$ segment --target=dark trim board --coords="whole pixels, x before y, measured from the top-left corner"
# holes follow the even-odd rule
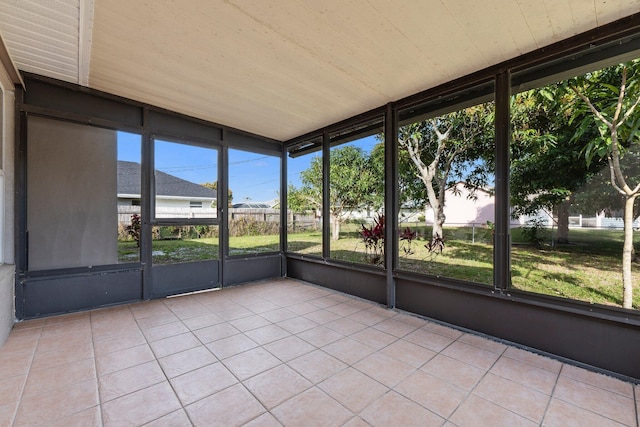
[[[152,266],[151,273],[153,277],[152,281],[151,298],[161,298],[166,296],[198,291],[207,289],[211,289],[219,287],[219,261],[214,260],[210,261],[203,261],[164,265],[156,265]]]
[[[287,277],[305,281],[382,304],[387,305],[386,296],[387,298],[386,277],[384,270],[374,271],[367,271],[350,267],[338,265],[330,265],[323,262],[317,262],[287,257]]]
[[[414,280],[396,278],[396,308],[465,328],[575,361],[589,366],[603,372],[640,382],[640,329],[638,325],[592,315],[586,312],[571,311],[569,300],[564,308],[560,301],[556,308],[497,293],[488,288],[485,294],[447,287],[424,284]]]
[[[225,265],[224,286],[228,286],[265,279],[282,277],[281,254],[277,255],[236,259],[231,258],[226,260]]]
[[[33,278],[20,280],[15,285],[21,289],[22,298],[16,306],[16,314],[19,319],[27,319],[71,312],[138,301],[142,300],[142,270],[135,270],[66,276],[53,276],[42,278]]]

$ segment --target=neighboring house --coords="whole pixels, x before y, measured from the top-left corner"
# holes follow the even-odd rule
[[[156,217],[215,217],[217,211],[214,206],[217,196],[216,190],[183,179],[160,171],[155,170]],[[117,187],[118,211],[121,215],[139,213],[141,177],[141,164],[127,161],[117,161]],[[129,222],[123,217],[121,222]]]

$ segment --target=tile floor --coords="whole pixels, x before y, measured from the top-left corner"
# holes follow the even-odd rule
[[[285,278],[216,291],[24,322],[16,325],[5,345],[0,350],[0,426],[272,426],[510,426],[639,426],[640,387],[444,326],[322,288]]]

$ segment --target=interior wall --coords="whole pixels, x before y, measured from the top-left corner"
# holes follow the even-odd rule
[[[14,291],[15,287],[14,242],[13,233],[14,229],[13,192],[14,181],[13,177],[15,121],[14,116],[15,92],[13,84],[7,72],[0,62],[0,209],[0,347],[4,343],[10,332],[15,321],[15,304]]]
[[[28,120],[27,136],[27,180],[28,194],[27,201],[28,261],[30,270],[39,270],[113,264],[117,263],[117,216],[116,212],[117,200],[117,136],[115,131],[32,116]]]

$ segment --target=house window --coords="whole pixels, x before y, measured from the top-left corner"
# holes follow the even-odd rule
[[[131,206],[140,206],[140,200],[138,199],[135,199],[131,200]]]
[[[189,204],[190,204],[190,208],[202,208],[203,206],[201,201],[190,201]]]

